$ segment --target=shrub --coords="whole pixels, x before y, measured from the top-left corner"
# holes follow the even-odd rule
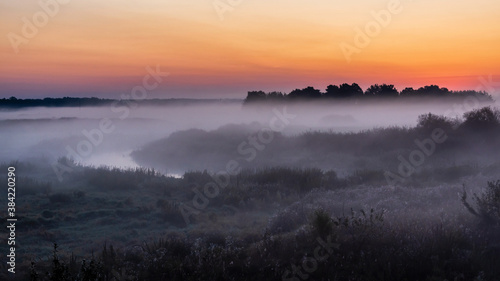
[[[331,233],[333,226],[333,222],[331,217],[328,212],[322,209],[319,209],[314,212],[313,217],[311,222],[311,226],[313,230],[313,232],[321,237],[325,237],[329,235]]]
[[[451,131],[457,124],[458,126],[458,121],[454,120],[451,120],[451,119],[444,116],[441,116],[430,113],[427,114],[419,115],[418,120],[417,129],[419,129],[427,133],[439,128],[447,132]]]
[[[477,129],[482,130],[495,129],[500,127],[500,114],[499,110],[488,107],[483,107],[483,108],[464,113],[465,122],[464,120],[463,126],[468,129]]]
[[[80,273],[78,276],[82,281],[86,281],[103,280],[102,271],[102,264],[94,259],[93,257],[87,264],[85,258],[82,262]]]
[[[54,243],[53,255],[52,266],[52,272],[49,276],[50,280],[59,281],[71,280],[71,278],[69,273],[68,266],[63,262],[61,262],[58,256],[58,251],[57,249],[58,247],[56,243]]]
[[[177,226],[181,226],[184,222],[182,214],[180,211],[179,206],[176,202],[172,202],[164,199],[158,199],[156,202],[156,208],[159,209],[161,218],[163,221],[167,221]]]
[[[461,197],[462,202],[464,205],[471,213],[480,218],[483,223],[489,224],[500,225],[500,179],[495,182],[488,182],[486,191],[481,195],[474,194],[473,197],[476,207],[472,206],[467,200],[468,196],[467,192],[464,190]]]

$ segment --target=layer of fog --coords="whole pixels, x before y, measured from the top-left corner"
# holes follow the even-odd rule
[[[308,131],[358,131],[378,127],[401,126],[414,126],[419,115],[431,112],[439,115],[458,116],[466,111],[454,110],[454,105],[449,103],[409,104],[383,103],[373,104],[292,104],[286,105],[242,106],[242,102],[227,102],[187,105],[179,106],[155,106],[117,107],[30,108],[17,110],[0,110],[0,161],[4,162],[42,157],[52,160],[64,156],[75,156],[68,152],[68,147],[77,152],[77,145],[89,140],[82,131],[96,133],[103,118],[109,118],[113,129],[111,133],[103,133],[102,141],[92,144],[90,153],[73,157],[79,162],[90,165],[104,165],[122,167],[134,167],[138,165],[130,158],[130,152],[138,149],[151,142],[167,137],[174,132],[191,129],[214,130],[227,124],[249,124],[257,122],[263,128],[267,128],[275,116],[284,115],[294,116],[281,132],[286,135],[293,135]],[[237,148],[229,147],[232,151]],[[94,137],[98,140],[98,133]]]

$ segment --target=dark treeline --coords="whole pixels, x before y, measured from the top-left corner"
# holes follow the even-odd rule
[[[148,99],[141,100],[139,99],[124,100],[108,99],[93,97],[88,98],[84,97],[70,97],[54,98],[32,99],[20,99],[13,97],[0,99],[0,108],[15,108],[38,107],[74,107],[97,106],[135,106],[139,104],[148,105],[186,105],[191,104],[213,102],[213,103],[226,102],[231,102],[235,101],[239,102],[242,100],[234,100],[228,99],[224,100],[216,99]]]
[[[483,91],[468,90],[462,91],[454,91],[434,85],[427,86],[416,89],[408,87],[401,91],[397,90],[394,85],[383,84],[381,85],[377,84],[370,86],[365,92],[357,83],[349,84],[345,83],[340,85],[328,85],[324,92],[311,86],[301,89],[296,89],[287,94],[282,92],[249,91],[244,103],[249,103],[263,101],[283,101],[314,100],[318,99],[325,100],[341,100],[378,99],[391,98],[417,98],[421,99],[438,98],[462,98],[473,97],[485,102],[490,102],[494,100],[489,94]],[[142,100],[136,99],[125,100],[109,99],[93,97],[72,97],[33,99],[20,99],[13,97],[0,99],[0,108],[52,107],[74,107],[97,106],[133,106],[139,103],[147,105],[183,105],[204,102],[240,102],[239,99],[151,99]]]
[[[0,99],[0,107],[11,108],[33,107],[37,107],[41,106],[46,107],[71,107],[90,106],[94,106],[109,105],[114,101],[110,99],[103,99],[94,97],[88,98],[77,98],[71,97],[55,98],[33,99],[18,99],[15,97],[11,97],[7,99],[6,98]]]
[[[314,100],[319,99],[323,100],[332,99],[340,100],[355,99],[367,99],[374,98],[378,99],[387,98],[417,98],[421,99],[436,98],[464,98],[473,96],[482,101],[488,102],[493,100],[489,94],[483,91],[465,90],[467,91],[451,91],[446,88],[442,88],[436,85],[427,86],[416,89],[408,87],[401,91],[397,90],[394,85],[382,84],[383,85],[376,84],[371,86],[365,91],[356,83],[350,84],[345,83],[340,85],[328,85],[324,93],[320,90],[310,86],[303,89],[296,89],[287,94],[280,92],[249,91],[244,103],[264,101],[282,101],[305,100]]]

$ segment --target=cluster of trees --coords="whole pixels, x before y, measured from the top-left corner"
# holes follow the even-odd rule
[[[394,85],[383,84],[381,85],[377,84],[370,86],[365,92],[357,83],[349,84],[345,83],[340,85],[331,85],[327,86],[326,91],[322,93],[320,90],[310,86],[302,89],[296,89],[287,94],[280,92],[249,91],[247,96],[245,102],[266,101],[301,100],[328,99],[351,99],[368,98],[372,97],[381,98],[410,97],[424,98],[434,97],[441,98],[445,97],[462,98],[473,96],[485,101],[492,101],[492,97],[484,91],[479,92],[471,90],[465,91],[451,91],[446,88],[442,88],[436,85],[427,86],[416,89],[408,87],[400,92],[396,89]]]

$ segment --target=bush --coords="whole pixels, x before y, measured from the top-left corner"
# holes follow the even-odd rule
[[[311,224],[313,231],[313,232],[321,237],[325,237],[329,235],[332,231],[333,227],[333,222],[331,217],[328,212],[322,209],[319,209],[314,212]]]
[[[169,222],[177,226],[181,226],[184,222],[182,214],[180,211],[179,206],[176,202],[172,202],[164,199],[158,199],[156,202],[156,208],[159,209],[161,218],[164,221]]]
[[[458,125],[458,121],[450,119],[444,116],[441,116],[430,113],[418,116],[418,121],[417,128],[427,133],[429,133],[438,128],[443,130],[446,132],[450,131]]]
[[[464,205],[471,213],[480,218],[482,222],[488,224],[500,225],[500,179],[495,182],[488,182],[486,191],[481,195],[474,194],[473,199],[475,203],[476,207],[471,206],[467,200],[468,196],[465,190],[462,194],[461,200]]]
[[[500,111],[496,109],[492,109],[491,107],[482,107],[484,108],[474,110],[466,113],[464,115],[465,120],[463,124],[464,128],[470,129],[485,130],[496,129],[500,127]]]

